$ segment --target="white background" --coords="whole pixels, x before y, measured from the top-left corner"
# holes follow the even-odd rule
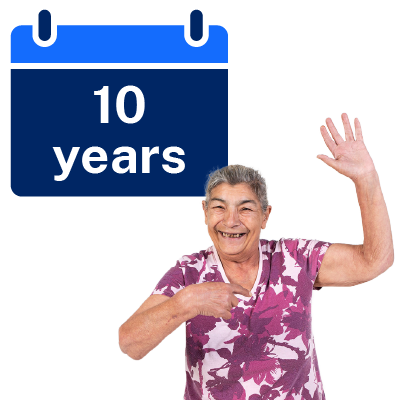
[[[344,112],[361,120],[365,142],[377,168],[391,219],[396,257],[399,253],[399,142],[400,37],[399,10],[395,1],[235,1],[79,1],[12,1],[1,6],[1,91],[0,172],[1,224],[0,353],[0,399],[182,399],[185,384],[184,361],[185,334],[183,325],[141,361],[134,361],[120,351],[118,344],[118,328],[145,300],[163,275],[180,257],[206,248],[211,244],[203,220],[200,198],[18,198],[10,190],[10,33],[15,26],[35,23],[39,10],[47,8],[60,25],[164,24],[183,25],[192,9],[200,8],[211,24],[224,26],[229,34],[229,163],[242,163],[260,170],[267,180],[272,213],[262,238],[273,239],[298,237],[359,245],[363,241],[361,219],[353,183],[316,158],[319,153],[330,155],[319,133],[319,127],[329,115],[341,129],[340,114]],[[327,400],[354,400],[399,399],[399,271],[397,258],[390,270],[371,282],[349,288],[324,288],[313,295],[313,328],[320,369]],[[212,147],[213,137],[202,136]]]

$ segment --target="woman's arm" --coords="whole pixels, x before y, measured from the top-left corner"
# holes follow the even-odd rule
[[[314,286],[351,286],[371,280],[385,271],[393,264],[394,258],[393,243],[389,216],[380,185],[378,176],[371,158],[364,144],[359,120],[355,120],[356,141],[353,134],[347,115],[342,113],[342,118],[346,137],[346,141],[340,136],[331,120],[327,118],[327,125],[332,136],[332,141],[325,127],[321,127],[321,132],[325,142],[335,158],[319,155],[320,159],[340,173],[350,178],[354,182],[361,213],[364,237],[363,245],[334,244],[328,249],[324,257]]]
[[[135,360],[140,360],[154,348],[167,336],[184,322],[200,314],[220,318],[231,319],[231,307],[236,307],[239,302],[234,292],[246,296],[250,295],[248,290],[239,285],[219,282],[207,282],[187,286],[170,298],[164,295],[151,295],[142,305],[119,329],[119,342],[121,350]]]
[[[182,301],[184,296],[183,289],[171,298],[167,296],[158,294],[151,295],[142,305],[119,329],[119,344],[122,351],[135,360],[139,360],[142,358],[155,347],[167,336],[177,328],[184,322],[194,316],[190,309],[187,302]]]

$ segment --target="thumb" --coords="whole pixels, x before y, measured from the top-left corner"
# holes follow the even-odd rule
[[[331,158],[325,155],[320,154],[316,156],[329,166],[335,169],[336,169],[336,166],[337,160]]]

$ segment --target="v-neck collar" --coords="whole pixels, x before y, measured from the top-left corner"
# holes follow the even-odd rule
[[[263,266],[263,258],[260,240],[259,242],[258,248],[259,250],[259,263],[257,276],[251,291],[253,297],[255,296],[255,292],[260,280],[262,270]],[[217,251],[214,245],[213,244],[212,249],[213,253],[218,269],[219,270],[224,281],[224,282],[229,284],[231,283],[227,277],[224,270]],[[238,294],[233,294],[238,298],[242,300],[250,300],[250,298],[249,297]]]

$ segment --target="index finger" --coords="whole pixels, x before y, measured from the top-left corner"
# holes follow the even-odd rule
[[[252,296],[251,292],[240,285],[236,284],[230,284],[230,285],[232,289],[233,293],[240,294],[247,297],[252,297]]]

